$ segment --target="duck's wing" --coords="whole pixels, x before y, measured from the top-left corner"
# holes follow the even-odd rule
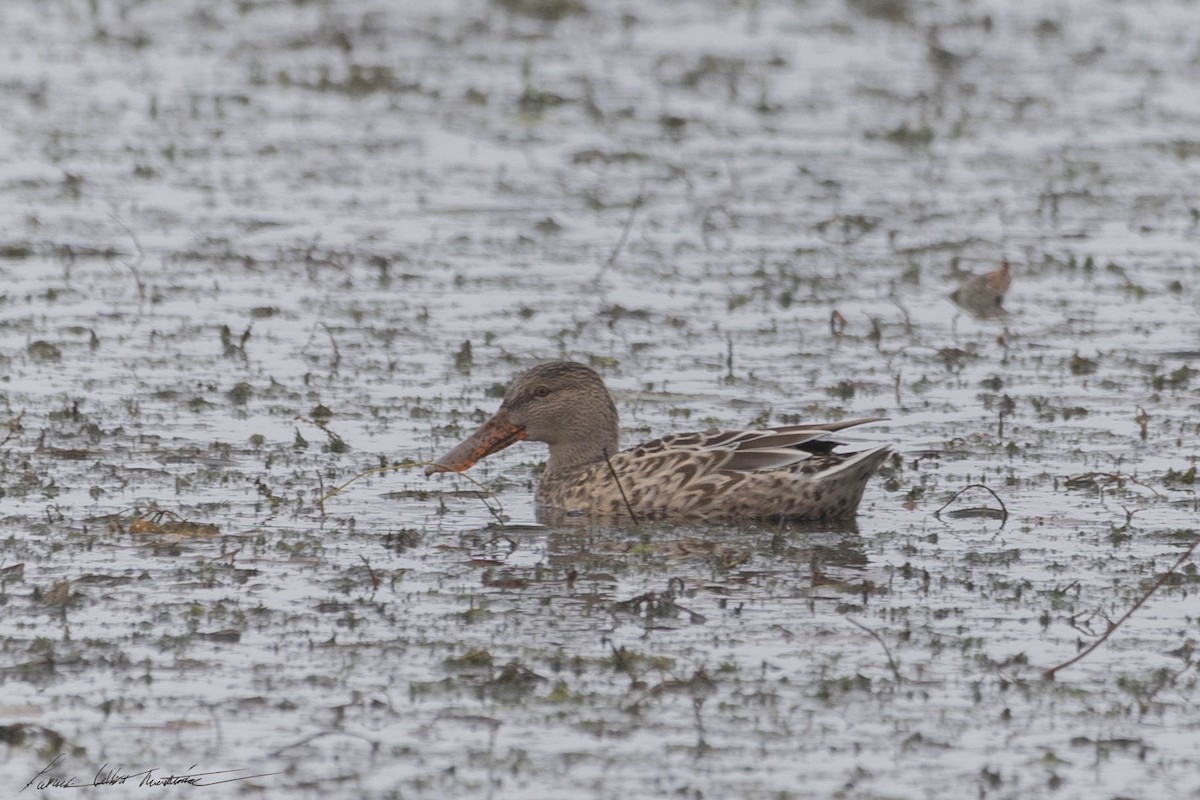
[[[833,432],[872,420],[865,419],[834,423],[787,426],[775,429],[720,431],[671,435],[616,454],[608,463],[593,466],[596,506],[616,516],[630,506],[639,519],[733,517],[843,518],[854,514],[867,478],[891,451],[888,445],[847,453],[833,451],[837,443],[826,438]],[[620,492],[611,477],[619,479]]]
[[[674,434],[639,445],[630,452],[636,460],[647,460],[662,463],[657,454],[677,456],[666,461],[690,464],[689,473],[700,477],[715,471],[769,471],[789,468],[816,456],[829,454],[839,443],[828,438],[828,434],[866,423],[878,421],[883,418],[860,418],[847,421],[792,425],[769,429],[749,430],[712,430],[701,432]],[[678,459],[683,454],[687,459]]]

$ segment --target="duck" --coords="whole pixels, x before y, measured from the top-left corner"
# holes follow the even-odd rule
[[[698,522],[818,520],[843,520],[855,517],[867,482],[892,451],[889,444],[853,452],[841,452],[830,434],[882,419],[875,417],[747,430],[718,429],[672,434],[621,451],[619,447],[619,418],[615,403],[601,376],[587,365],[572,361],[551,361],[535,366],[514,379],[497,411],[472,434],[424,470],[426,475],[467,470],[480,460],[522,441],[542,442],[549,446],[549,456],[535,492],[538,514],[640,522]]]

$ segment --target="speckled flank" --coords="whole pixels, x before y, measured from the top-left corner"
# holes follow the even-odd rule
[[[611,458],[612,470],[603,462],[544,476],[536,495],[539,506],[577,516],[629,518],[630,512],[612,475],[615,470],[633,513],[642,521],[671,519],[715,521],[743,519],[843,519],[855,516],[868,479],[891,452],[886,446],[865,454],[813,456],[793,468],[756,472],[728,470],[721,466],[728,454],[723,449],[705,450],[699,440],[691,452],[673,452],[663,457],[657,441],[644,453],[642,447],[620,453]],[[857,457],[857,462],[844,471],[836,469]]]

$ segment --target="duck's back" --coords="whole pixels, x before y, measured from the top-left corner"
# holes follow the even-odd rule
[[[790,426],[765,430],[721,430],[675,434],[638,445],[606,459],[544,476],[536,494],[539,506],[570,515],[629,520],[631,513],[637,521],[676,520],[716,521],[746,519],[842,519],[855,515],[868,478],[890,453],[887,446],[849,454],[832,452],[837,443],[826,440],[827,433],[873,420],[853,420],[848,422]]]

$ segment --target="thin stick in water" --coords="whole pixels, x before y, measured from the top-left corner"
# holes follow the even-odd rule
[[[865,625],[851,618],[847,617],[847,621],[871,635],[881,646],[885,654],[898,686],[902,682],[902,677],[886,643],[878,633]]]
[[[614,265],[628,238],[636,214],[645,200],[643,191],[644,181],[639,186],[638,194],[632,202],[619,239],[607,260],[594,277],[592,281],[598,281],[608,269]]]
[[[1167,571],[1163,573],[1153,585],[1145,592],[1121,618],[1109,626],[1108,630],[1087,648],[1083,651],[1067,661],[1043,671],[1042,675],[1045,680],[1054,680],[1057,672],[1081,660],[1095,650],[1105,641],[1166,582],[1191,555],[1200,543],[1200,539],[1196,539]]]
[[[634,524],[640,524],[640,521],[635,513],[625,492],[622,484],[606,450],[605,449],[604,454],[605,461],[621,495],[630,516]]]
[[[940,513],[950,505],[962,494],[968,490],[974,488],[981,488],[990,493],[999,503],[1002,516],[1002,526],[1007,520],[1009,515],[1006,506],[1003,501],[997,493],[985,484],[973,483],[964,487],[957,492],[932,515],[936,518],[940,520]]]

